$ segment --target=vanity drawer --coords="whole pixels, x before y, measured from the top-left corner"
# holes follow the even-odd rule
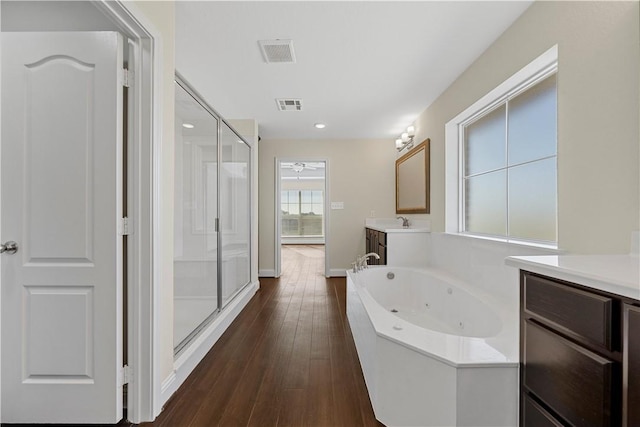
[[[525,320],[524,325],[523,372],[523,385],[571,424],[577,426],[612,426],[614,416],[612,410],[613,392],[619,387],[618,368],[616,363],[600,356],[552,332],[530,320]]]
[[[612,318],[613,302],[611,298],[584,291],[529,274],[524,274],[524,311],[541,317],[543,322],[548,323],[576,334],[590,342],[610,351],[614,350],[612,343]]]
[[[524,426],[529,427],[563,427],[563,425],[537,403],[528,395],[525,394],[524,399]]]

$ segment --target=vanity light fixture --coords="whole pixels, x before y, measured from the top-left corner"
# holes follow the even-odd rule
[[[413,125],[412,125],[407,128],[406,132],[403,132],[399,138],[395,140],[396,148],[399,152],[406,148],[413,148],[413,141],[415,134],[415,129]]]
[[[327,126],[323,123],[315,123],[314,126],[315,128],[319,129],[323,129]]]
[[[187,129],[193,129],[195,126],[193,124],[189,123],[183,123],[182,126],[183,127]]]

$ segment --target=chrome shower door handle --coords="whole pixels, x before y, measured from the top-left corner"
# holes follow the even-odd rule
[[[15,254],[18,250],[18,244],[14,241],[8,241],[5,243],[0,245],[0,254],[2,253]]]

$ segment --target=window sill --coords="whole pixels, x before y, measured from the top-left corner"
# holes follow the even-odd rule
[[[462,233],[446,232],[445,234],[452,236],[457,236],[466,239],[473,239],[501,243],[516,246],[522,248],[532,248],[548,250],[560,254],[565,252],[557,248],[557,244],[552,244],[519,240],[515,239],[509,239],[501,237],[474,234],[470,233]]]

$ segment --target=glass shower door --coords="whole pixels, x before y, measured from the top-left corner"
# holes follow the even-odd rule
[[[215,220],[217,215],[218,120],[193,97],[189,92],[176,81],[175,88],[175,145],[174,240],[174,352],[177,353],[207,324],[207,320],[219,309],[218,290],[217,237]]]
[[[240,290],[250,282],[250,175],[250,148],[226,123],[221,122],[220,142],[221,146],[220,195],[221,266],[222,270],[221,291],[221,307],[225,306]]]

